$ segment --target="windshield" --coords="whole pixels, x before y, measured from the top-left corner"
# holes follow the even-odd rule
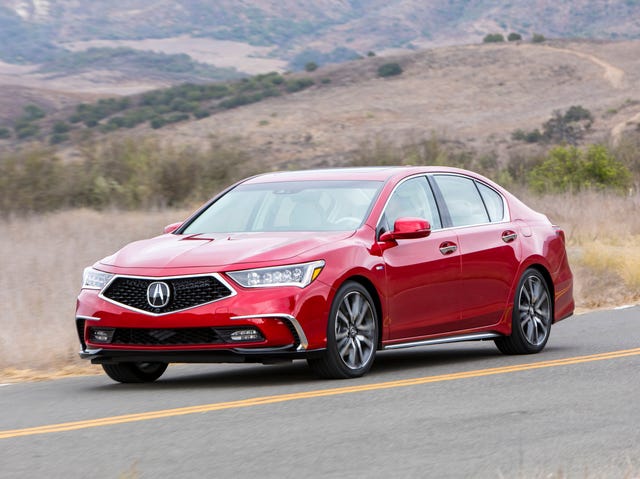
[[[363,222],[383,182],[372,181],[295,181],[254,184],[241,184],[214,202],[184,229],[181,234],[247,232],[314,231],[337,231],[357,229]]]

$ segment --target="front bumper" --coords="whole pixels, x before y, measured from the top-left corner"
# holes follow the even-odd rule
[[[238,294],[215,302],[160,316],[137,311],[104,299],[94,290],[82,290],[78,298],[76,314],[76,326],[82,349],[80,356],[95,363],[135,361],[188,362],[266,362],[307,357],[326,347],[326,329],[331,289],[317,280],[305,288],[290,287],[255,289],[238,289]],[[261,332],[258,340],[232,340],[222,332],[252,328]],[[214,339],[201,339],[201,331],[211,333],[202,337]],[[113,339],[102,340],[114,332]],[[183,341],[181,337],[190,338]]]
[[[83,349],[80,353],[80,357],[89,360],[94,364],[111,364],[123,362],[153,362],[176,363],[261,363],[266,364],[290,361],[296,359],[319,357],[325,349],[320,349],[301,351],[292,350],[289,346],[280,348],[237,348],[221,350],[193,350],[189,351],[179,350],[152,351],[146,350]]]

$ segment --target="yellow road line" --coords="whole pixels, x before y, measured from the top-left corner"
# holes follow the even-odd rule
[[[368,391],[412,386],[445,381],[479,377],[555,367],[634,356],[640,355],[640,348],[604,353],[501,367],[461,372],[457,373],[423,377],[376,383],[269,396],[225,402],[123,415],[19,429],[0,431],[0,439],[60,432],[171,417],[230,409],[256,406],[305,399],[331,396]]]

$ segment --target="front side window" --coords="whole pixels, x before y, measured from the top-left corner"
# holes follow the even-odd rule
[[[224,233],[241,232],[316,231],[339,231],[356,229],[363,223],[383,183],[376,181],[288,181],[282,182],[251,184],[241,184],[217,200],[182,230],[182,234]]]
[[[388,201],[381,221],[382,231],[392,231],[396,220],[403,217],[414,217],[424,219],[428,221],[432,229],[438,229],[442,227],[440,216],[436,204],[434,196],[428,183],[424,176],[409,179],[400,184],[394,191]]]
[[[456,227],[487,223],[490,221],[486,208],[474,181],[472,179],[453,175],[434,175],[434,179],[443,196],[453,226]]]

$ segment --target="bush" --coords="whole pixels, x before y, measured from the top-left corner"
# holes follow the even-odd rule
[[[398,63],[388,63],[381,65],[378,69],[378,77],[386,77],[399,75],[403,73],[403,69],[401,67]]]
[[[44,110],[37,106],[32,104],[24,106],[24,114],[22,118],[27,121],[32,121],[46,117]]]
[[[375,57],[376,55],[374,51],[369,51],[367,54],[368,57]]]
[[[575,192],[585,189],[609,189],[626,192],[632,183],[631,172],[602,145],[591,145],[585,152],[575,147],[556,147],[551,150],[545,160],[531,171],[529,178],[531,188],[539,193],[568,191]]]
[[[304,69],[308,72],[312,72],[316,70],[317,70],[318,66],[317,63],[313,62],[308,62],[307,64],[306,62]]]
[[[152,119],[151,118],[150,125],[153,129],[157,129],[161,128],[167,123],[165,119],[161,117],[156,117]]]
[[[71,128],[66,122],[62,121],[57,121],[54,125],[52,130],[54,134],[63,134],[69,132]]]
[[[512,134],[512,139],[532,143],[543,142],[560,144],[567,143],[575,146],[578,142],[591,127],[594,120],[593,116],[589,110],[579,105],[575,105],[570,107],[567,111],[563,113],[558,110],[554,111],[552,118],[543,124],[543,131],[536,129],[528,132],[521,129],[515,130]]]
[[[206,110],[199,109],[194,112],[194,116],[196,119],[200,119],[205,118],[210,116],[210,112]]]
[[[7,139],[11,137],[11,131],[7,128],[0,128],[0,139]]]
[[[516,41],[520,41],[522,40],[522,36],[520,34],[513,32],[508,35],[507,40],[510,42]]]
[[[505,40],[504,36],[499,33],[495,33],[497,34],[487,34],[483,39],[483,43],[493,43],[504,42]]]
[[[51,145],[55,145],[69,140],[69,135],[65,133],[54,133],[50,138],[50,143]]]
[[[534,33],[532,37],[532,43],[542,43],[546,41],[546,39],[544,35],[536,33]]]
[[[535,129],[530,131],[526,131],[521,129],[518,129],[513,132],[511,136],[513,140],[522,141],[529,143],[536,143],[542,141],[544,137],[542,133],[541,133],[539,129]]]
[[[15,129],[18,139],[24,139],[29,138],[35,136],[39,134],[40,130],[39,126],[31,123],[20,123]]]
[[[311,78],[299,78],[297,79],[290,80],[286,82],[286,87],[287,92],[292,93],[298,92],[311,86],[315,83]]]

